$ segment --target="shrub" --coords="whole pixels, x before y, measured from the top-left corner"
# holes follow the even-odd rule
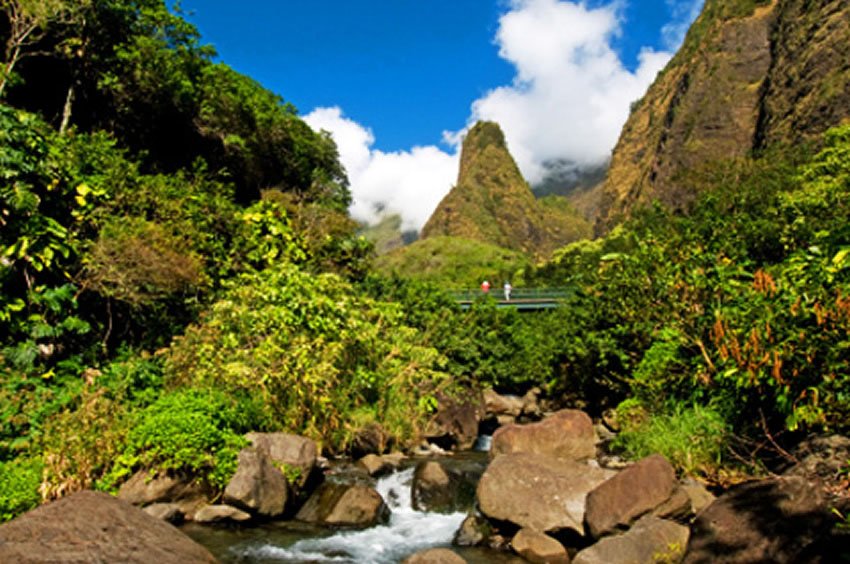
[[[199,478],[215,488],[222,490],[236,470],[238,451],[248,443],[242,436],[245,432],[263,426],[253,401],[230,397],[223,393],[209,390],[183,389],[168,393],[138,413],[128,434],[126,447],[100,486],[107,489],[116,485],[137,468],[142,467],[158,472],[182,472]]]
[[[41,484],[43,465],[40,459],[34,458],[19,458],[6,462],[0,462],[0,523],[9,520],[37,506],[40,501],[39,488]]]
[[[412,439],[427,412],[420,407],[419,399],[434,392],[446,378],[440,370],[442,359],[434,349],[421,345],[418,332],[402,323],[400,307],[357,295],[355,288],[334,274],[310,275],[289,264],[281,264],[256,273],[245,274],[232,282],[220,301],[215,303],[199,324],[189,327],[183,336],[175,340],[165,359],[168,385],[196,386],[243,393],[265,400],[266,412],[279,427],[323,441],[334,449],[344,447],[353,430],[351,414],[367,405],[380,423],[394,425],[399,439]]]
[[[658,452],[666,457],[677,470],[692,475],[715,476],[723,461],[723,454],[727,439],[728,427],[722,415],[712,408],[694,404],[689,406],[679,403],[664,413],[642,413],[640,408],[633,400],[618,405],[617,415],[625,427],[615,440],[614,447],[623,450],[629,458],[638,459]]]

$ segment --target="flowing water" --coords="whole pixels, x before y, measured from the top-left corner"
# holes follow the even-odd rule
[[[216,528],[191,524],[184,527],[184,532],[206,547],[224,563],[288,563],[299,564],[328,562],[390,564],[399,562],[411,554],[431,547],[449,547],[455,533],[466,515],[465,511],[447,514],[417,511],[413,508],[411,488],[415,468],[411,467],[382,478],[378,481],[376,488],[392,511],[387,524],[361,530],[334,531],[292,522],[283,522],[249,528]],[[499,562],[501,558],[499,554],[478,550],[459,550],[469,562]]]

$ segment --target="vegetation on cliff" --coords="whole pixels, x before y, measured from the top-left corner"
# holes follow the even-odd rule
[[[518,251],[534,258],[546,258],[554,249],[590,235],[590,229],[586,220],[567,203],[566,199],[550,195],[548,204],[542,204],[536,199],[509,152],[501,128],[493,122],[478,122],[466,135],[462,148],[459,174],[456,186],[442,200],[422,230],[422,239],[441,236],[459,237]]]

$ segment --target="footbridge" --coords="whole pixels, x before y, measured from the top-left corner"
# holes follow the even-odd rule
[[[498,308],[511,308],[523,311],[532,311],[550,309],[561,307],[564,301],[571,293],[570,288],[516,288],[512,290],[508,300],[501,288],[493,288],[485,293],[481,289],[457,291],[450,293],[461,309],[469,309],[475,301],[486,299],[495,300]]]

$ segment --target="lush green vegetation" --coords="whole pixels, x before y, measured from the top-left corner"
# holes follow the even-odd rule
[[[218,490],[228,481],[246,430],[287,430],[316,438],[327,452],[343,453],[359,429],[377,421],[402,445],[416,440],[439,395],[484,386],[519,394],[537,385],[555,402],[586,407],[593,415],[618,405],[624,431],[618,442],[633,457],[660,450],[683,470],[716,477],[731,456],[756,462],[770,444],[789,445],[803,431],[847,429],[850,395],[850,125],[829,131],[819,152],[780,151],[693,171],[680,180],[702,194],[686,217],[651,207],[600,240],[571,243],[546,263],[532,267],[519,255],[445,239],[426,240],[374,272],[369,246],[346,213],[349,191],[331,139],[311,131],[280,98],[213,59],[193,28],[159,0],[4,2],[6,44],[14,46],[15,13],[31,18],[38,49],[7,50],[0,102],[0,519],[8,519],[44,500],[89,487],[112,490],[137,469],[189,473]],[[468,311],[459,311],[444,289],[505,277],[524,268],[516,286],[569,286],[574,290],[562,309],[528,316],[498,308],[485,296]]]
[[[429,282],[447,289],[457,289],[461,290],[477,288],[485,278],[498,287],[505,280],[511,280],[516,272],[530,266],[530,261],[526,256],[519,252],[474,240],[456,237],[440,236],[420,240],[379,257],[374,262],[375,270],[386,275],[396,275],[408,279]]]

